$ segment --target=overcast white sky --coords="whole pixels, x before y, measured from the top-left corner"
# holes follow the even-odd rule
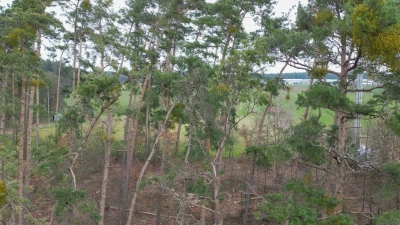
[[[291,7],[296,5],[299,3],[303,4],[303,5],[307,4],[308,0],[276,0],[277,3],[274,8],[275,10],[275,15],[279,16],[283,13],[288,12],[291,8]],[[249,31],[252,31],[256,29],[254,23],[251,18],[246,18],[244,22],[245,24],[245,29]],[[268,69],[269,74],[270,73],[278,73],[282,67],[284,65],[278,63],[277,65],[273,67]],[[125,0],[114,0],[114,5],[115,3],[117,9],[125,5]],[[12,3],[12,0],[0,0],[0,6],[2,6],[6,7],[7,5]],[[286,68],[285,72],[296,72],[299,70],[292,68]],[[207,0],[207,2],[214,2],[217,0]],[[295,10],[293,10],[292,15],[294,19],[294,16]]]
[[[307,0],[276,0],[277,3],[275,7],[275,13],[276,15],[280,15],[281,13],[286,12],[292,7],[290,6],[297,5],[300,1],[300,3],[305,4],[309,1]],[[120,8],[120,7],[125,5],[125,0],[114,0],[114,5],[116,5],[116,8]],[[12,2],[12,0],[0,0],[0,6],[7,6],[7,4],[11,4]],[[205,0],[208,2],[214,2],[217,0]]]

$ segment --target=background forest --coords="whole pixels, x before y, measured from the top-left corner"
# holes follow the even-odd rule
[[[400,224],[400,114],[399,110],[400,58],[400,2],[396,0],[312,0],[283,15],[274,15],[274,0],[218,0],[211,3],[204,0],[127,0],[125,6],[115,12],[112,0],[14,0],[11,5],[0,9],[0,222],[4,224],[282,224]],[[310,85],[286,85],[282,78],[312,79]],[[255,32],[246,32],[244,21],[251,17],[258,28]],[[374,85],[356,85],[356,77],[373,79]],[[269,67],[283,65],[279,74],[267,75]],[[284,74],[286,67],[297,68],[304,73]],[[64,19],[57,18],[50,10],[55,7],[61,10]],[[326,79],[338,79],[336,84],[327,83]],[[354,101],[357,95],[359,100],[362,92],[364,101]],[[52,53],[44,58],[43,51]]]

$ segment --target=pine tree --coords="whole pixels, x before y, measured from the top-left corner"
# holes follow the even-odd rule
[[[389,58],[394,56],[392,50],[396,53],[396,42],[390,45],[379,46],[383,48],[378,52],[367,46],[375,46],[370,44],[364,45],[368,41],[377,40],[384,30],[396,30],[397,19],[384,13],[392,7],[389,2],[375,1],[335,1],[315,0],[309,2],[307,6],[299,5],[297,12],[296,29],[291,32],[291,40],[296,40],[294,48],[281,47],[279,51],[283,54],[289,55],[288,61],[291,66],[308,71],[313,78],[319,80],[319,84],[314,85],[303,95],[299,95],[297,102],[301,107],[310,107],[314,109],[327,108],[335,111],[335,120],[331,127],[332,131],[332,138],[326,147],[332,160],[336,161],[334,171],[336,178],[334,195],[341,202],[345,197],[344,191],[346,171],[346,163],[349,146],[349,142],[346,141],[348,133],[348,120],[353,119],[356,114],[361,114],[367,116],[375,116],[376,112],[373,105],[359,106],[348,100],[347,93],[356,91],[351,85],[351,81],[355,79],[355,75],[367,71],[372,72],[370,65],[381,62],[381,65],[391,65]],[[339,85],[334,86],[324,83],[323,77],[328,73],[335,74],[339,81]],[[379,22],[378,30],[372,32],[368,31],[374,27],[371,21]],[[339,204],[336,210],[339,213],[343,211],[343,204]],[[322,157],[316,154],[315,157],[307,160],[315,160]],[[309,150],[321,148],[312,146]],[[296,50],[292,56],[292,49]],[[336,69],[329,66],[335,65]],[[307,120],[313,120],[312,116]],[[360,13],[367,11],[371,13]],[[374,18],[369,18],[372,14]],[[295,39],[293,37],[303,37]]]

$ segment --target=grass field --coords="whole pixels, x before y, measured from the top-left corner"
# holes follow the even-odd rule
[[[283,101],[280,102],[283,107],[288,110],[294,110],[295,119],[294,117],[295,122],[300,122],[300,121],[304,114],[305,109],[303,108],[298,108],[295,103],[296,99],[297,101],[298,94],[306,90],[307,90],[308,86],[306,85],[294,85],[292,91],[290,94],[291,95],[291,99],[287,102]],[[334,117],[334,112],[330,110],[326,109],[322,109],[321,111],[322,115],[320,120],[323,124],[327,125],[331,125],[333,123]],[[363,93],[363,101],[365,102],[371,99],[373,94],[374,93]],[[356,97],[356,93],[348,93],[347,96],[351,101],[355,101]],[[319,110],[311,110],[310,108],[310,114],[313,115],[318,115]]]
[[[289,116],[296,123],[300,122],[305,110],[304,108],[298,108],[295,103],[299,93],[307,90],[308,86],[306,85],[294,85],[290,93],[290,99],[286,99],[287,92],[284,92],[274,100],[274,104],[281,107],[283,109],[285,116]],[[125,117],[124,113],[128,105],[129,99],[129,91],[122,91],[121,95],[114,109],[117,115],[114,121],[114,137],[118,140],[123,140]],[[266,106],[256,106],[254,110],[255,112],[242,119],[239,124],[239,128],[246,127],[250,129],[254,129],[256,119],[261,117]],[[225,151],[224,155],[236,157],[242,155],[245,147],[243,138],[239,134],[234,134],[235,144],[230,151]],[[322,109],[321,122],[327,126],[332,124],[334,119],[334,112],[326,109]],[[56,129],[54,122],[49,126],[42,126],[40,132],[42,137],[46,137],[51,134],[54,134]],[[245,113],[244,104],[242,104],[238,109],[239,118]],[[106,115],[103,115],[97,125],[99,127],[103,125],[106,119]],[[181,145],[184,152],[185,141],[184,132],[182,132],[181,140],[183,140]],[[347,95],[350,100],[355,100],[355,93],[350,93]],[[371,98],[372,94],[364,94],[364,101],[365,101]],[[310,110],[310,115],[317,115],[319,110]],[[83,125],[83,131],[87,126],[88,125]]]

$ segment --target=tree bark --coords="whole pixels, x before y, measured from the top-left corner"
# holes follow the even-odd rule
[[[306,106],[305,109],[303,116],[303,120],[306,121],[309,113],[309,106]],[[313,85],[314,77],[312,76],[311,75],[310,84],[309,86],[311,87],[312,83]],[[313,66],[314,67],[315,67],[317,63],[316,59],[314,57]]]
[[[150,147],[150,138],[151,126],[150,128],[151,112],[150,105],[147,105],[146,110],[146,149],[147,151]],[[148,87],[145,88],[149,90],[151,89],[151,88],[151,75],[148,81]]]
[[[76,4],[75,5],[73,26],[74,30],[73,49],[72,54],[73,52],[73,61],[72,65],[73,69],[72,76],[72,87],[71,104],[73,105],[75,102],[75,95],[74,97],[76,86],[76,64],[77,58],[76,60],[77,50],[76,50],[78,38],[77,36],[78,28],[78,9],[80,0],[78,0]]]
[[[209,134],[207,134],[207,137],[205,141],[206,150],[207,154],[209,154],[211,150],[211,139]]]
[[[203,207],[202,206],[200,210],[201,210],[200,213],[200,225],[205,225],[206,223],[206,213],[205,204],[203,200],[201,204]]]
[[[105,214],[104,213],[107,194],[107,186],[109,179],[110,157],[111,153],[112,137],[112,133],[113,123],[112,112],[113,110],[109,107],[107,110],[107,118],[106,139],[106,147],[105,156],[104,173],[103,177],[102,188],[100,204],[100,216],[101,218],[99,222],[99,225],[103,225],[104,223],[104,218]]]
[[[164,126],[163,137],[163,142],[161,158],[161,175],[163,176],[165,172],[165,165],[167,160],[168,148],[168,138],[169,128],[166,126]],[[170,106],[170,100],[171,99],[167,98],[166,106],[165,108],[168,113]]]
[[[142,92],[140,96],[138,104],[136,108],[136,115],[133,122],[133,128],[132,133],[131,144],[132,154],[134,154],[134,150],[136,145],[136,141],[138,130],[138,126],[139,114],[142,106],[145,93],[146,89],[152,73],[152,68],[151,70],[152,65],[149,66],[149,71],[146,77],[142,86]]]
[[[254,177],[255,171],[255,161],[253,161],[253,166],[248,186],[245,199],[245,206],[243,218],[243,225],[246,225],[248,222],[248,214],[249,210],[248,209],[251,202],[251,197],[250,190],[251,192],[251,187],[253,184]],[[267,105],[263,113],[260,124],[259,125],[256,139],[255,144],[255,146],[259,146],[260,144],[262,132],[264,128],[264,125],[267,114],[270,107]],[[280,78],[287,66],[289,61],[286,61],[285,65],[282,68],[278,76],[278,80]],[[272,93],[269,97],[269,101],[271,105],[272,103],[273,97]]]
[[[221,179],[219,175],[219,167],[222,166],[222,157],[224,146],[230,132],[229,120],[232,107],[233,107],[233,103],[231,102],[230,106],[228,108],[224,123],[224,131],[223,136],[219,145],[214,159],[212,163],[211,164],[213,172],[214,182],[213,198],[214,202],[214,225],[222,225],[223,223],[223,219],[222,217],[219,198],[221,185]]]
[[[56,104],[55,113],[57,114],[59,111],[59,104],[60,88],[61,71],[62,63],[62,57],[65,50],[64,49],[61,53],[61,54],[58,67],[58,74],[57,83],[56,100]]]
[[[145,129],[146,137],[145,144],[146,150],[149,148],[150,144],[149,145],[150,141],[150,108],[148,105],[146,108],[146,120]]]
[[[78,88],[80,84],[81,66],[82,54],[82,50],[83,44],[82,40],[80,40],[79,49],[78,65],[77,75],[77,79],[76,88]]]
[[[168,148],[168,127],[164,127],[163,136],[163,141],[161,157],[160,174],[161,178],[165,173],[165,165],[167,160]],[[163,191],[163,187],[161,181],[159,181],[158,193],[157,202],[157,212],[156,225],[160,225],[161,224],[162,202],[163,197],[162,195]],[[170,104],[170,100],[171,99],[167,98],[166,103],[166,111],[168,112],[170,107],[169,104]]]
[[[123,167],[121,170],[121,189],[123,190],[122,197],[122,205],[120,209],[120,214],[122,219],[120,222],[121,225],[123,220],[124,222],[126,218],[126,211],[128,199],[129,188],[130,180],[131,162],[132,160],[130,148],[131,141],[130,140],[131,135],[129,134],[132,116],[131,114],[127,114],[126,116],[125,129],[124,135],[125,145],[125,152],[123,152],[123,159],[122,163]],[[129,99],[128,108],[128,110],[132,108],[133,90],[131,90]],[[123,177],[124,177],[124,170],[126,170],[125,183],[125,185]],[[136,99],[136,94],[135,96],[135,101]]]
[[[255,146],[258,146],[260,142],[263,129],[266,117],[268,112],[269,106],[266,106],[266,107],[263,113],[260,124],[258,130],[255,144],[257,145]]]
[[[33,120],[33,108],[34,102],[35,88],[34,86],[30,86],[29,100],[28,117],[26,143],[26,162],[25,169],[26,167],[25,176],[25,185],[29,185],[29,177],[28,173],[30,172],[31,168],[31,154],[32,140]]]
[[[5,114],[3,110],[0,113],[0,135],[4,135],[5,133]],[[5,105],[5,99],[4,94],[2,98],[1,96],[1,104]]]
[[[125,220],[126,214],[126,206],[128,199],[128,194],[129,190],[131,162],[132,158],[130,151],[130,137],[128,134],[130,130],[131,119],[131,115],[127,114],[126,117],[125,127],[124,134],[125,147],[126,151],[123,152],[123,159],[121,163],[122,166],[121,171],[121,179],[122,201],[122,205],[120,208],[120,214],[123,221]],[[127,44],[130,39],[130,35],[135,24],[136,23],[132,23],[129,29],[128,34],[123,46],[127,46]],[[132,109],[132,98],[134,94],[133,90],[131,90],[129,98],[128,109]],[[119,72],[124,64],[125,54],[122,54],[120,63],[118,69]],[[124,178],[124,171],[126,168],[126,173],[125,186],[123,185],[124,181],[123,176]],[[78,83],[80,80],[80,71],[78,71]],[[80,47],[80,52],[82,52],[82,44]],[[120,225],[122,222],[120,219]],[[127,166],[129,163],[129,167]]]
[[[40,124],[39,117],[39,104],[40,106],[39,99],[39,87],[40,85],[39,78],[37,78],[38,80],[36,87],[36,129],[35,127],[36,135],[36,148],[39,148],[39,138],[40,140],[39,133],[39,128]],[[38,56],[40,57],[41,55],[41,44],[42,30],[40,29],[38,30],[37,31],[37,47],[36,51]],[[33,106],[33,102],[32,100],[32,104]]]
[[[136,146],[136,141],[138,130],[138,125],[139,115],[143,102],[143,100],[147,86],[150,81],[153,70],[153,68],[152,68],[155,62],[152,59],[152,61],[149,65],[148,72],[143,83],[141,93],[138,104],[136,108],[136,115],[134,120],[133,123],[132,137],[131,141],[132,155],[134,155],[134,151]],[[155,51],[157,51],[159,47],[160,43],[160,41],[159,39],[155,47]]]
[[[5,135],[5,119],[6,115],[4,111],[5,110],[1,110],[0,115],[0,135]],[[8,81],[9,77],[9,73],[7,72],[6,71],[5,77],[3,83],[3,91],[5,91],[7,92]],[[4,92],[1,97],[1,103],[2,105],[6,105],[7,103],[6,95]]]
[[[129,213],[126,225],[131,225],[133,214],[135,210],[135,206],[140,184],[149,164],[152,158],[153,157],[163,131],[167,124],[167,122],[172,111],[176,104],[176,102],[174,102],[168,111],[163,124],[159,132],[158,133],[151,152],[142,168],[136,183],[136,185],[132,201],[129,209]]]
[[[251,186],[252,186],[254,181],[254,177],[256,165],[256,156],[254,156],[252,164],[252,169],[251,171],[249,183],[247,184],[249,187],[247,189],[245,203],[245,210],[243,218],[243,225],[247,225],[248,223],[249,206],[251,202],[251,195],[250,191],[252,190]]]
[[[20,126],[20,131],[18,143],[18,157],[19,163],[18,176],[19,186],[18,191],[18,195],[21,200],[24,196],[24,186],[25,164],[24,152],[25,138],[26,140],[25,133],[25,122],[26,100],[26,79],[23,74],[22,80],[21,95],[20,116],[20,120],[19,120],[21,127]],[[17,223],[19,224],[23,224],[23,206],[21,201],[19,204],[20,210],[17,211]]]
[[[99,119],[107,108],[114,104],[117,101],[115,100],[114,100],[107,105],[101,108],[100,112],[97,115],[91,122],[91,123],[88,129],[85,134],[85,135],[78,148],[77,151],[76,151],[72,153],[69,153],[74,155],[74,157],[69,168],[69,170],[73,178],[75,177],[75,175],[73,171],[74,167],[76,164],[89,137],[94,127]],[[74,187],[76,190],[76,182],[74,178]]]
[[[257,136],[255,144],[256,146],[260,146],[259,145],[261,139],[261,136],[265,121],[267,113],[268,113],[269,106],[267,105],[263,113],[263,115],[258,129]],[[280,79],[289,62],[289,60],[287,60],[285,64],[280,71],[280,73],[278,75],[278,79]],[[269,97],[269,101],[271,105],[272,103],[273,97],[272,93]]]
[[[337,160],[336,169],[335,195],[335,196],[340,203],[335,210],[336,213],[340,213],[343,212],[343,201],[345,196],[344,192],[345,178],[345,163],[340,160]],[[346,49],[346,35],[342,34],[341,39],[341,71],[340,75],[341,89],[341,93],[346,97],[347,89],[348,68]],[[345,144],[346,136],[346,129],[347,131],[346,122],[346,113],[337,111],[337,117],[338,115],[337,124],[339,129],[338,134],[338,139],[336,143],[336,150],[339,155],[344,155],[345,151],[346,143]]]
[[[345,179],[345,165],[344,167],[345,162],[339,161],[338,161],[336,165],[337,170],[336,168],[335,196],[340,203],[337,207],[336,210],[337,213],[341,213],[343,210],[344,191]],[[346,134],[346,119],[343,113],[339,113],[339,134],[338,147],[337,151],[340,155],[344,155],[345,144]]]
[[[192,138],[193,134],[193,122],[194,110],[192,109],[190,113],[189,126],[189,136],[188,145],[185,157],[185,161],[184,162],[187,168],[189,166],[189,162],[188,160],[191,149]]]
[[[163,184],[159,183],[157,197],[157,208],[156,219],[156,223],[154,224],[159,225],[161,224],[161,219],[162,203],[162,192],[163,190],[162,185]]]
[[[35,127],[36,135],[36,148],[39,148],[40,132],[39,134],[40,123],[39,108],[40,102],[39,95],[40,91],[39,88],[39,84],[36,88],[36,129]]]
[[[175,158],[177,155],[179,150],[180,138],[182,123],[182,119],[180,119],[179,122],[177,132],[175,147],[174,156]]]
[[[18,93],[18,91],[15,84],[16,84],[15,75],[15,71],[13,71],[12,80],[12,89],[13,93],[12,104],[12,114],[15,115],[16,115],[16,100]],[[18,145],[17,136],[17,132],[18,126],[14,125],[12,126],[13,134],[13,143],[16,147]],[[17,122],[14,116],[13,118],[13,122],[17,123]],[[24,85],[23,81],[22,84],[23,85]]]

